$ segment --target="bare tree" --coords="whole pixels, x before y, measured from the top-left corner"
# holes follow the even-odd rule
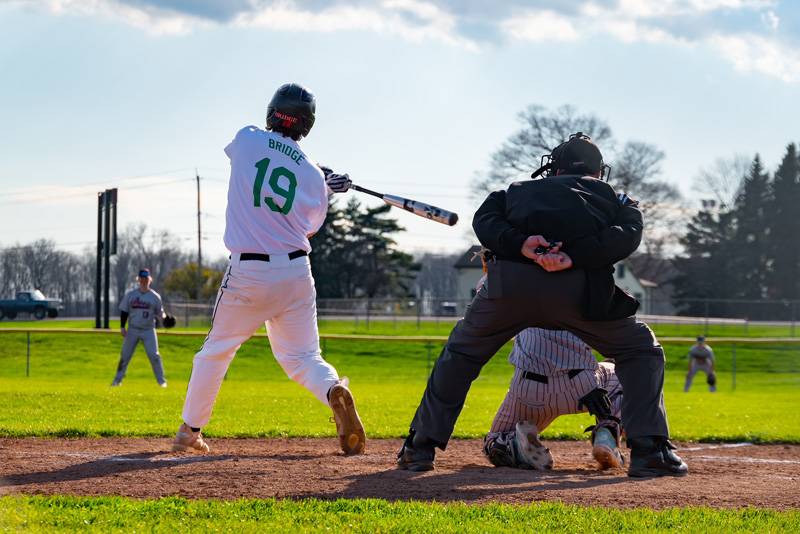
[[[436,299],[448,299],[453,298],[457,295],[458,275],[454,267],[461,254],[443,255],[426,253],[414,260],[421,266],[415,281],[415,289],[418,297],[426,294]]]
[[[565,140],[573,133],[580,131],[588,135],[599,145],[608,144],[613,140],[611,130],[605,122],[592,115],[581,115],[570,105],[561,106],[552,112],[539,105],[532,105],[518,115],[522,127],[509,137],[491,157],[491,166],[486,176],[476,179],[473,183],[473,192],[476,197],[482,197],[495,190],[506,188],[513,181],[528,177],[532,171],[539,167],[541,155],[550,153],[553,148]]]
[[[748,174],[752,160],[743,154],[737,154],[730,157],[716,159],[712,165],[700,170],[694,181],[693,189],[707,198],[704,200],[713,200],[719,209],[727,209],[733,206],[745,178]]]
[[[661,256],[675,246],[685,217],[685,210],[679,190],[673,185],[661,179],[661,164],[666,155],[654,145],[639,141],[627,141],[620,151],[615,151],[615,142],[610,127],[602,120],[590,114],[580,114],[571,106],[563,106],[552,112],[541,106],[532,105],[519,115],[522,128],[510,136],[491,157],[491,167],[484,177],[475,180],[472,187],[474,196],[482,198],[491,191],[507,188],[513,181],[526,178],[540,166],[540,157],[548,153],[572,134],[581,131],[593,138],[604,153],[606,161],[612,164],[611,183],[619,190],[624,191],[639,201],[645,216],[646,226],[644,245],[645,253]]]

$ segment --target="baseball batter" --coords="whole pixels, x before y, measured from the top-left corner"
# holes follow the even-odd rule
[[[173,444],[173,450],[208,452],[209,448],[200,431],[208,422],[224,376],[239,347],[265,323],[274,356],[289,377],[307,389],[332,409],[342,450],[347,454],[364,453],[366,437],[347,383],[321,355],[316,313],[316,295],[308,255],[310,251],[309,237],[319,230],[327,213],[329,193],[348,191],[351,182],[348,177],[317,166],[297,142],[307,136],[315,121],[315,98],[307,89],[297,84],[285,84],[277,90],[268,106],[265,131],[253,125],[242,128],[225,149],[231,165],[224,243],[232,255],[219,290],[212,317],[212,325],[201,349],[195,356],[182,415],[183,421]]]
[[[150,287],[152,280],[149,269],[141,269],[138,274],[138,287],[125,294],[119,306],[120,310],[121,334],[124,339],[116,375],[111,385],[120,386],[124,378],[129,364],[137,345],[141,340],[143,344],[157,382],[162,387],[167,387],[162,360],[158,350],[158,342],[155,328],[158,320],[166,318],[160,295]]]
[[[696,344],[692,346],[688,354],[689,364],[685,383],[684,392],[688,392],[692,384],[693,378],[698,371],[703,371],[706,375],[710,393],[716,391],[716,378],[714,366],[714,354],[712,349],[705,341],[705,336],[698,336]]]
[[[516,336],[509,360],[515,370],[508,392],[496,415],[484,442],[484,452],[491,463],[497,466],[548,469],[553,465],[552,455],[538,440],[538,434],[560,415],[580,413],[588,411],[596,415],[597,423],[592,429],[593,455],[602,468],[621,467],[624,461],[619,449],[622,390],[611,362],[597,362],[590,348],[577,337],[567,331],[528,328]]]

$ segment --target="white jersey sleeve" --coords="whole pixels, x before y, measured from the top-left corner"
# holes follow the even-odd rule
[[[328,205],[327,187],[321,170],[300,147],[295,141],[278,133],[249,126],[240,130],[225,150],[231,164],[224,241],[227,248],[233,253],[248,252],[281,254],[299,250],[310,252],[309,236],[318,231],[324,221]]]
[[[514,342],[513,348],[509,356],[509,362],[517,368],[546,376],[553,376],[558,373],[576,369],[596,369],[598,363],[591,350],[582,340],[570,332],[562,330],[550,330],[538,328],[527,328],[518,334]]]

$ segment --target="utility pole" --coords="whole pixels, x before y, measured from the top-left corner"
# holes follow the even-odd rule
[[[97,265],[96,270],[95,303],[95,327],[109,329],[110,306],[109,302],[110,284],[110,256],[117,253],[117,189],[113,188],[98,193]]]
[[[201,294],[203,282],[202,259],[202,245],[201,222],[201,208],[200,185],[200,176],[196,168],[197,205],[197,237],[198,241],[197,252],[197,296],[198,300],[201,300]]]

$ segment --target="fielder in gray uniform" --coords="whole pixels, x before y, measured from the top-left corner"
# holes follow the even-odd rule
[[[692,346],[688,354],[689,364],[685,383],[684,392],[688,392],[691,386],[694,376],[700,370],[706,374],[706,381],[709,387],[710,392],[716,392],[716,377],[714,367],[714,354],[712,349],[705,341],[705,336],[698,336],[696,344]]]
[[[515,370],[508,392],[495,417],[490,431],[484,441],[484,453],[493,465],[539,470],[553,468],[552,453],[538,441],[538,434],[561,415],[589,412],[596,416],[596,425],[588,428],[592,430],[593,455],[603,469],[624,466],[624,459],[619,449],[622,389],[615,373],[615,365],[608,361],[598,362],[587,345],[569,331],[528,328],[517,334],[509,359]]]
[[[158,351],[158,342],[155,329],[157,320],[166,318],[160,295],[150,288],[152,278],[148,269],[142,269],[138,275],[138,281],[139,287],[126,293],[120,304],[121,320],[121,334],[124,339],[116,375],[111,386],[119,386],[124,378],[132,356],[138,343],[142,341],[153,370],[156,380],[161,387],[167,387],[161,356]],[[125,324],[129,322],[127,330]]]

